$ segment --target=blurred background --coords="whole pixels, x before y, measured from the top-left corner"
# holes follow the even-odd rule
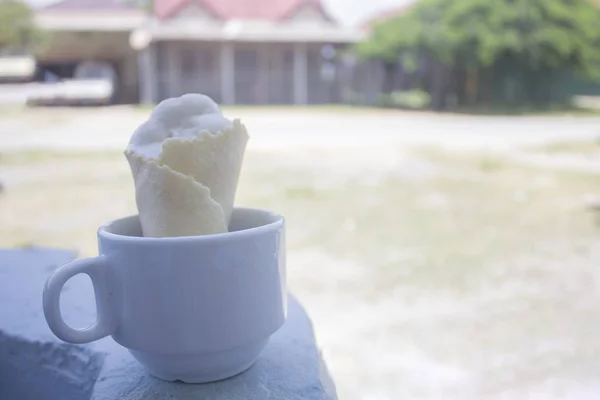
[[[135,213],[133,182],[123,152],[131,134],[160,100],[190,92],[204,92],[224,106],[225,115],[242,119],[251,135],[237,197],[239,205],[272,208],[288,217],[289,285],[312,317],[318,342],[342,400],[445,399],[600,399],[600,292],[598,287],[600,182],[600,2],[596,0],[186,0],[88,0],[38,1],[2,0],[0,10],[0,248],[41,246],[73,249],[82,257],[97,254],[95,228],[108,220]]]

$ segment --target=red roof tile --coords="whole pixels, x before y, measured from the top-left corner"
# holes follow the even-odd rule
[[[216,17],[222,20],[240,19],[263,20],[283,20],[293,15],[301,6],[308,5],[316,6],[319,11],[328,19],[331,19],[324,9],[320,0],[154,0],[154,12],[157,17],[161,19],[167,19],[172,17],[187,5],[194,2],[203,7]]]

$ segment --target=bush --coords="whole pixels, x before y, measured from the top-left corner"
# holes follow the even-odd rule
[[[422,90],[414,89],[416,90],[401,91],[397,91],[387,94],[382,95],[381,100],[381,105],[385,107],[408,109],[428,109],[431,105],[431,98],[430,94]]]

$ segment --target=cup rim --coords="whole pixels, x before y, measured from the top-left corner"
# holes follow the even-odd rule
[[[97,231],[99,237],[110,240],[129,241],[139,243],[151,243],[155,244],[164,243],[196,241],[208,242],[218,240],[240,238],[257,235],[267,232],[280,229],[283,225],[285,221],[284,216],[269,210],[259,208],[239,207],[235,207],[233,212],[238,211],[265,214],[270,217],[274,218],[273,222],[251,228],[228,232],[213,234],[189,236],[165,237],[154,237],[132,236],[118,234],[107,231],[115,223],[129,219],[135,218],[139,218],[138,214],[127,216],[110,221],[100,226]]]

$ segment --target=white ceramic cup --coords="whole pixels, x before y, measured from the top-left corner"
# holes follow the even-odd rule
[[[156,377],[167,381],[179,380],[191,383],[209,382],[227,378],[242,372],[252,366],[272,334],[282,326],[286,317],[285,248],[284,220],[280,215],[264,210],[237,208],[233,212],[229,233],[191,237],[151,238],[141,237],[140,219],[134,216],[113,221],[98,229],[99,256],[74,261],[60,268],[47,281],[43,296],[44,313],[49,327],[58,338],[71,343],[86,343],[111,335],[116,342],[129,349],[132,355]],[[88,274],[93,283],[98,315],[96,323],[87,329],[73,329],[64,322],[59,307],[61,290],[70,278],[81,273]]]

